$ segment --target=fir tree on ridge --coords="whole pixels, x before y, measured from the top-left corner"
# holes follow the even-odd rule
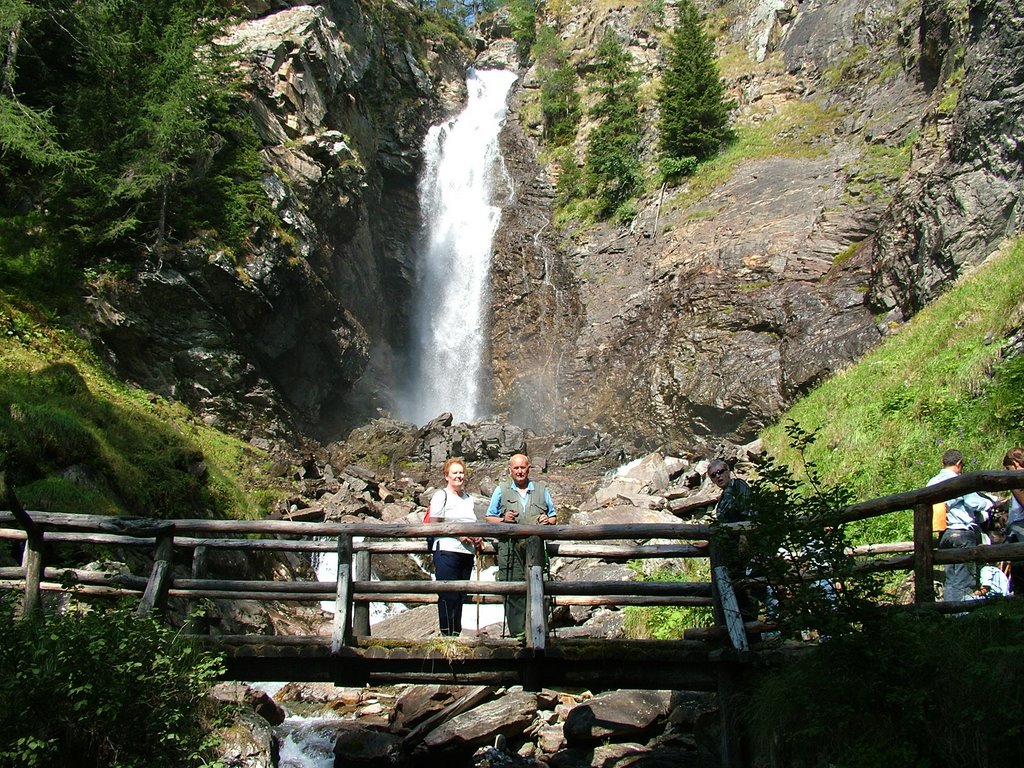
[[[714,156],[734,135],[728,120],[735,103],[726,97],[725,87],[720,77],[713,44],[706,34],[698,12],[692,0],[680,0],[679,19],[669,39],[667,62],[658,95],[661,162],[663,174],[669,178],[692,172],[696,165]]]

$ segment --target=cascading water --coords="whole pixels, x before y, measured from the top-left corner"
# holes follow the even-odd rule
[[[424,142],[425,163],[419,186],[423,238],[418,258],[417,305],[414,311],[413,355],[410,386],[401,409],[405,418],[421,424],[448,410],[460,421],[478,417],[484,404],[486,334],[484,325],[488,303],[488,285],[493,237],[500,221],[501,207],[493,202],[503,181],[508,186],[497,140],[507,112],[506,96],[517,75],[504,70],[468,70],[468,101],[465,110],[452,120],[431,128]]]

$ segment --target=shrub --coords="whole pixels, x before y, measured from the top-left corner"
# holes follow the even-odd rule
[[[751,484],[750,508],[754,511],[755,524],[745,535],[744,559],[753,575],[765,579],[768,587],[767,601],[769,618],[787,635],[811,629],[826,637],[835,637],[857,632],[866,615],[874,611],[882,592],[882,584],[876,574],[856,573],[854,558],[848,554],[845,526],[834,523],[833,516],[852,501],[851,491],[840,485],[827,485],[822,482],[814,464],[806,460],[806,449],[816,440],[816,435],[805,431],[792,421],[785,427],[793,448],[801,460],[804,479],[799,479],[793,468],[779,463],[770,456],[757,459],[758,476]],[[727,533],[716,526],[715,537],[720,540]]]
[[[203,707],[207,690],[223,669],[219,658],[181,641],[172,630],[149,618],[138,618],[129,606],[61,613],[50,612],[22,621],[15,620],[12,600],[0,599],[0,765],[126,768],[157,766],[197,766],[207,764],[203,755],[211,744],[205,724]]]
[[[749,714],[754,740],[772,754],[773,764],[800,767],[864,768],[889,765],[992,768],[1019,764],[1020,724],[1024,718],[1024,668],[1019,661],[1024,649],[1024,604],[1015,601],[982,608],[965,617],[945,617],[926,610],[902,610],[879,614],[865,624],[861,633],[831,640],[798,661],[758,681]]]

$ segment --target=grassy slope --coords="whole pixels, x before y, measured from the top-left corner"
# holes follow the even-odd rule
[[[266,511],[276,493],[264,481],[266,458],[245,443],[206,426],[183,407],[122,384],[110,377],[79,338],[48,323],[39,309],[0,293],[0,465],[23,504],[30,509],[165,517],[255,517]]]
[[[956,447],[965,453],[967,469],[1000,468],[1005,450],[1024,441],[1021,417],[1024,413],[1024,359],[1005,355],[1007,341],[1024,319],[1024,239],[1019,239],[969,274],[853,367],[827,381],[792,408],[780,424],[764,432],[768,450],[789,463],[797,458],[787,445],[784,424],[790,420],[819,435],[807,455],[827,481],[847,484],[860,500],[923,486],[939,470],[939,457],[944,449]],[[910,513],[875,521],[863,532],[871,538],[910,539]]]

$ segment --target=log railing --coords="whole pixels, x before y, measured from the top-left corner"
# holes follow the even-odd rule
[[[139,613],[151,611],[169,597],[196,600],[206,598],[336,602],[332,644],[335,650],[369,633],[369,602],[434,603],[438,591],[470,594],[483,602],[497,602],[507,595],[527,596],[527,647],[542,651],[548,638],[545,601],[552,598],[562,605],[664,605],[713,606],[735,650],[746,651],[746,637],[727,572],[711,562],[712,582],[548,581],[543,578],[544,554],[566,558],[638,559],[645,558],[709,558],[711,529],[705,525],[677,523],[570,526],[469,524],[321,523],[272,520],[250,521],[198,520],[159,521],[87,515],[16,511],[0,512],[0,538],[24,542],[22,566],[0,568],[0,588],[24,591],[24,610],[31,611],[40,604],[40,591],[64,589],[68,583],[84,595],[140,595]],[[925,488],[854,504],[842,510],[828,522],[851,522],[907,509],[914,509],[914,542],[866,546],[853,553],[867,557],[864,568],[913,570],[916,602],[934,602],[932,566],[958,562],[993,562],[1024,558],[1024,543],[984,546],[966,550],[936,550],[931,525],[931,505],[973,491],[993,491],[1024,487],[1024,472],[974,472]],[[527,540],[527,581],[523,582],[435,581],[417,580],[378,582],[370,580],[372,555],[382,553],[426,554],[426,536],[479,536],[490,540]],[[210,579],[205,568],[209,552],[220,549],[292,552],[338,552],[338,575],[335,582]],[[68,545],[110,548],[139,547],[153,551],[153,567],[148,575],[94,572],[76,568],[42,567],[48,551]],[[179,578],[173,574],[174,559],[191,562],[190,578]],[[662,543],[641,545],[635,542],[649,540]]]
[[[70,583],[83,595],[141,595],[139,611],[144,614],[171,597],[193,600],[208,598],[320,602],[334,600],[336,605],[332,647],[347,645],[354,637],[369,635],[369,602],[433,603],[440,592],[471,594],[482,602],[498,602],[506,595],[526,595],[528,619],[527,646],[543,650],[547,637],[545,600],[553,598],[563,605],[712,605],[710,583],[614,581],[570,582],[547,581],[543,578],[545,551],[548,556],[615,559],[706,557],[710,528],[701,525],[677,524],[608,525],[581,527],[566,526],[469,524],[431,524],[317,523],[267,520],[255,521],[178,520],[166,522],[87,515],[32,512],[32,518],[43,534],[39,541],[52,546],[142,547],[155,552],[150,576],[88,571],[78,568],[46,567],[37,583],[26,580],[26,566],[0,568],[0,589],[60,590]],[[370,580],[372,554],[427,554],[426,536],[480,536],[491,540],[526,539],[528,580],[520,582],[396,580],[381,582]],[[210,551],[220,549],[244,551],[337,552],[339,573],[335,582],[214,579],[207,576],[204,565]],[[24,540],[26,554],[36,547],[10,513],[0,512],[0,538]],[[191,557],[191,578],[174,577],[171,566],[177,551],[180,561]],[[686,542],[639,545],[630,542],[652,539]],[[494,551],[493,544],[486,544],[485,553]]]

